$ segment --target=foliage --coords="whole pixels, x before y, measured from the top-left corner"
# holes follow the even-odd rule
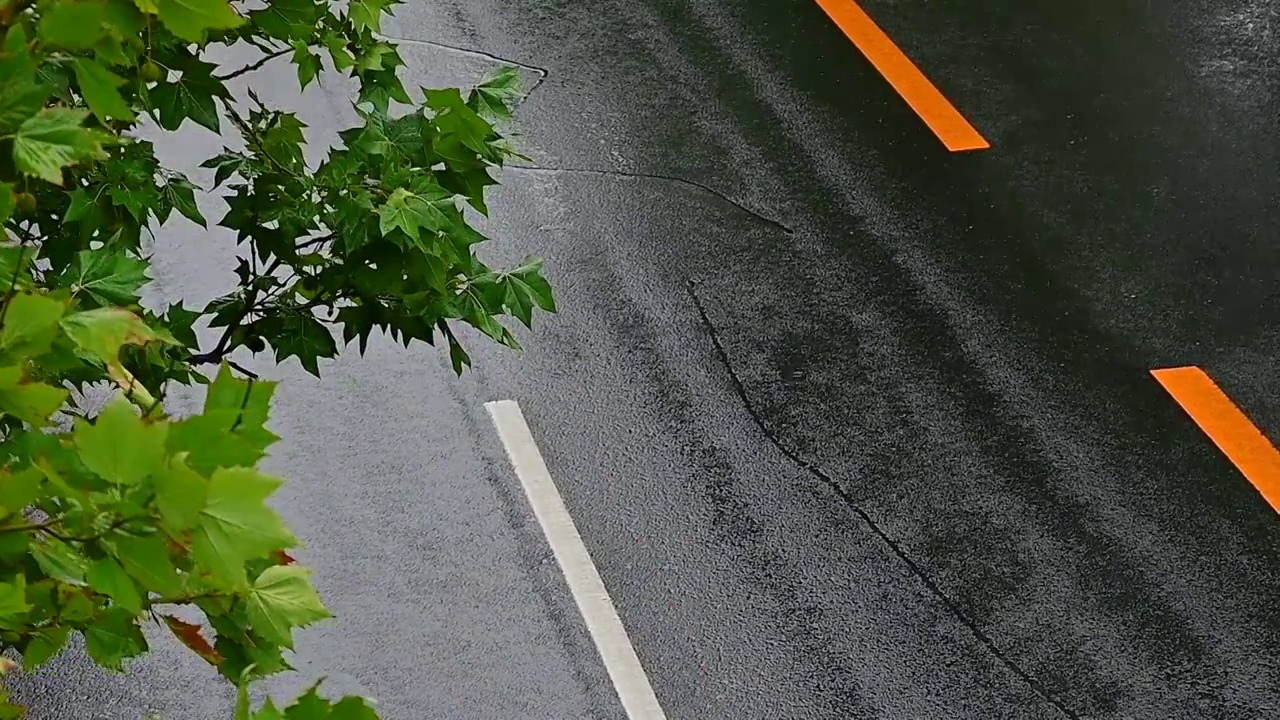
[[[530,325],[534,310],[555,311],[553,298],[536,259],[503,273],[482,264],[474,252],[486,239],[467,222],[468,211],[483,213],[492,170],[514,154],[492,124],[506,119],[517,96],[515,71],[505,70],[470,92],[428,89],[416,106],[396,73],[404,62],[378,25],[394,0],[354,0],[340,8],[326,0],[266,0],[255,5],[225,0],[0,0],[0,283],[0,440],[0,646],[19,652],[28,671],[45,663],[78,633],[91,659],[114,671],[148,649],[141,622],[156,621],[240,688],[236,719],[344,720],[376,717],[363,699],[323,700],[314,687],[287,709],[249,707],[245,686],[286,668],[294,630],[329,617],[303,569],[288,553],[298,543],[267,501],[282,482],[255,467],[276,438],[266,427],[273,387],[234,364],[231,353],[271,351],[279,362],[294,357],[312,374],[344,344],[358,339],[362,353],[375,330],[402,342],[445,340],[456,372],[470,362],[453,329],[467,323],[504,346],[518,347],[502,317]],[[149,279],[145,242],[165,242],[151,233],[176,214],[207,228],[192,181],[163,167],[137,130],[147,120],[164,133],[197,126],[231,135],[227,148],[206,162],[227,205],[219,224],[234,231],[244,250],[235,290],[199,309],[177,304],[158,312],[139,306],[139,290]],[[288,57],[304,89],[327,70],[356,79],[358,125],[341,133],[342,144],[313,167],[303,156],[305,126],[296,115],[269,106],[255,95],[238,101],[226,83],[262,65],[225,69],[215,59],[231,46],[256,48],[265,60]],[[166,416],[162,400],[172,383],[208,385],[202,412],[180,419]],[[99,410],[87,398],[106,382],[118,389]],[[0,719],[21,717],[22,709],[0,699]],[[207,326],[218,339],[202,346],[196,331]]]

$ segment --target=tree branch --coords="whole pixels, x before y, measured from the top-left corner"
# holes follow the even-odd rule
[[[224,75],[218,76],[212,76],[217,80],[224,82],[260,69],[272,60],[281,57],[290,52],[291,48],[285,48],[268,54],[256,62]]]
[[[242,321],[257,309],[258,299],[258,290],[250,284],[250,289],[246,292],[244,307],[237,317],[229,323],[212,350],[205,353],[192,354],[187,360],[194,365],[221,363],[232,350],[230,342],[236,330],[240,328]],[[282,260],[278,257],[256,277],[263,277],[271,274],[282,264]],[[250,247],[251,258],[256,258],[256,248]]]

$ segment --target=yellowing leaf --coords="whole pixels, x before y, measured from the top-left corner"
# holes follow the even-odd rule
[[[154,341],[177,343],[170,335],[149,327],[138,315],[121,308],[107,307],[66,315],[61,321],[62,329],[85,353],[103,362],[110,362],[117,359],[120,348],[126,344],[142,345]]]
[[[202,42],[206,30],[229,30],[240,26],[245,21],[235,11],[226,0],[157,0],[157,13],[160,20],[168,29],[180,38],[192,42]]]
[[[82,420],[77,422],[74,432],[74,444],[84,465],[107,481],[121,485],[135,485],[161,468],[165,458],[165,445],[168,428],[166,423],[146,423],[137,415],[132,404],[117,394],[107,405],[92,424]]]
[[[298,566],[274,566],[267,569],[256,579],[251,588],[247,604],[249,616],[253,629],[265,638],[287,648],[292,648],[292,630],[331,617],[308,580],[309,570]]]
[[[173,616],[163,615],[165,622],[173,634],[185,645],[212,665],[218,666],[224,659],[212,645],[201,634],[201,626],[186,622]]]

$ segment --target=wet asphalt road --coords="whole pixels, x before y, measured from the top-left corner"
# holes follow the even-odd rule
[[[404,5],[387,31],[407,40],[404,56],[425,84],[468,82],[493,65],[482,53],[521,63],[538,87],[519,113],[520,146],[537,167],[507,171],[490,228],[498,257],[544,254],[564,312],[528,335],[522,356],[477,348],[477,371],[456,382],[433,351],[376,347],[363,364],[349,356],[315,384],[288,367],[276,418],[286,441],[273,463],[295,482],[281,508],[306,539],[319,586],[341,620],[307,635],[303,675],[334,674],[336,688],[380,696],[387,718],[618,718],[621,711],[480,406],[485,399],[518,399],[670,718],[1124,718],[1272,718],[1280,715],[1280,522],[1259,495],[1148,375],[1153,367],[1202,366],[1271,438],[1280,438],[1280,316],[1275,289],[1280,267],[1280,10],[1261,0],[944,2],[864,1],[865,8],[994,147],[979,153],[950,155],[811,0],[724,3],[707,0],[445,0]],[[112,698],[112,712],[70,708],[37,717],[134,718],[142,705],[181,718],[226,717],[190,689],[210,678],[164,649],[137,673],[170,689],[83,679],[73,657],[27,696],[65,697],[68,677],[84,697]],[[189,231],[157,260],[162,297],[210,296],[220,288],[202,268],[225,263],[233,248]],[[341,87],[302,100],[319,132],[338,127]],[[369,394],[395,398],[370,417]]]

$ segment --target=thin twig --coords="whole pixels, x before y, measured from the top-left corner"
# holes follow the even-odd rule
[[[258,374],[229,359],[224,359],[227,365],[247,376],[252,381],[258,380],[259,376]]]
[[[291,51],[291,48],[286,48],[268,54],[256,62],[224,75],[218,76],[214,76],[214,79],[224,82],[260,69],[272,60],[283,56]]]

